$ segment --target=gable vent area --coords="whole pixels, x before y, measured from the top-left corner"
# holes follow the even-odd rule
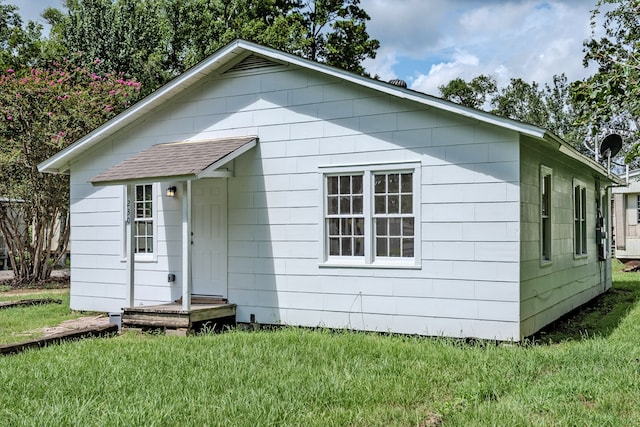
[[[224,73],[225,74],[236,72],[253,70],[270,67],[280,66],[281,64],[261,56],[252,54],[247,57],[231,68]]]

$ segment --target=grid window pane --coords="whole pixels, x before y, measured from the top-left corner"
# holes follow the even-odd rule
[[[363,236],[364,234],[364,218],[355,218],[354,235],[359,236]]]
[[[384,196],[375,196],[375,213],[378,214],[382,214],[386,213],[386,197]]]
[[[326,185],[327,191],[326,201],[327,205],[326,224],[328,238],[329,256],[364,256],[364,241],[363,237],[365,232],[364,226],[363,175],[340,175],[338,176],[328,176]]]
[[[415,226],[413,182],[414,177],[412,172],[365,172],[359,174],[327,175],[325,201],[326,205],[325,224],[328,252],[328,256],[363,257],[367,254],[372,257],[415,257]],[[369,239],[366,234],[373,230],[373,236]]]
[[[587,255],[587,223],[586,216],[587,218],[586,209],[586,188],[581,185],[576,185],[574,188],[574,251],[575,255]]]
[[[389,227],[389,235],[392,236],[400,236],[401,234],[401,218],[390,218],[388,219]]]
[[[339,177],[340,187],[340,194],[350,194],[351,186],[351,176],[341,176]]]
[[[364,256],[364,239],[362,238],[355,238],[354,241],[354,255],[357,256]]]
[[[329,226],[329,235],[331,236],[335,236],[339,235],[339,227],[340,219],[338,218],[331,218],[328,220]]]
[[[387,198],[387,205],[388,207],[387,212],[390,213],[399,213],[399,196],[397,195],[388,195]]]
[[[374,191],[375,251],[376,256],[387,257],[414,257],[414,227],[413,204],[413,173],[381,173],[374,176]]]
[[[414,234],[414,218],[403,218],[402,221],[402,229],[403,227],[402,234],[404,236],[413,236]]]
[[[329,254],[333,256],[341,255],[340,254],[339,238],[330,238],[329,241]]]
[[[351,200],[350,196],[341,196],[340,199],[340,208],[339,210],[340,214],[350,214],[351,212]]]
[[[345,235],[350,236],[353,234],[351,224],[352,226],[352,219],[350,218],[343,218],[341,220],[340,235],[345,236]]]
[[[403,253],[402,254],[403,257],[413,257],[414,255],[414,239],[403,239],[402,242],[403,247],[402,248]]]
[[[363,212],[363,197],[361,196],[354,196],[352,200],[353,203],[352,210],[354,214],[362,214]]]
[[[541,252],[542,260],[547,261],[551,261],[551,174],[547,173],[542,176],[541,183]]]
[[[334,195],[338,194],[338,177],[336,176],[329,176],[331,177],[327,177],[327,191],[329,195]]]
[[[341,255],[347,256],[351,256],[352,254],[352,249],[351,245],[352,241],[351,238],[341,238]]]
[[[386,191],[386,176],[384,175],[376,175],[374,179],[374,183],[375,193],[385,193]]]
[[[398,193],[399,191],[399,174],[390,174],[388,176],[387,174],[388,183],[387,193]]]
[[[409,214],[413,212],[413,196],[411,195],[402,195],[401,198],[401,213],[405,214]]]
[[[153,184],[135,185],[135,200],[134,235],[135,253],[153,253],[153,229]]]
[[[413,191],[413,178],[412,174],[403,173],[405,174],[401,174],[401,192],[404,193],[412,193]]]
[[[387,256],[396,257],[400,257],[401,255],[400,247],[401,243],[401,239],[399,238],[390,238],[389,241],[389,255]]]
[[[334,196],[329,196],[327,200],[328,212],[328,214],[332,215],[333,214],[338,214],[338,197]]]
[[[361,176],[353,176],[352,179],[352,193],[355,194],[363,194],[363,177]]]

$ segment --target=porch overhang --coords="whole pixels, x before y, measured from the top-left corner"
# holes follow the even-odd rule
[[[257,145],[258,136],[246,136],[248,137],[225,138],[195,141],[187,141],[157,144],[146,149],[93,177],[90,182],[95,186],[102,186],[128,184],[139,182],[164,181],[172,180],[179,181],[188,181],[204,178],[217,177],[225,175],[218,169]]]
[[[182,181],[182,310],[188,312],[191,308],[191,242],[192,238],[191,227],[191,185],[193,180],[204,178],[221,177],[229,177],[229,173],[219,171],[219,168],[256,146],[258,139],[256,136],[216,139],[197,141],[188,141],[158,144],[148,148],[95,176],[90,182],[95,186],[127,185],[127,206],[135,206],[134,184],[162,181]],[[135,255],[134,250],[135,228],[128,213],[125,226],[127,231],[126,247],[127,255],[126,268],[127,272],[128,308],[134,307],[135,299]]]

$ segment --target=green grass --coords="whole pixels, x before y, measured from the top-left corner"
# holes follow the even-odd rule
[[[208,425],[232,426],[291,425],[318,426],[470,426],[605,426],[640,425],[640,305],[640,273],[616,273],[616,291],[599,298],[592,308],[574,314],[547,331],[545,338],[522,345],[397,336],[292,328],[270,331],[248,332],[237,331],[183,338],[128,333],[116,338],[87,340],[50,347],[0,359],[0,425],[164,426],[169,425],[197,426]],[[601,302],[620,293],[624,298]]]
[[[607,336],[614,331],[640,298],[640,273],[623,273],[623,265],[616,260],[613,264],[614,286],[604,294],[594,299],[545,328],[536,335],[534,339],[549,343],[580,339],[594,335],[601,336]]]
[[[83,316],[83,313],[70,310],[69,305],[69,291],[62,293],[56,293],[45,291],[37,293],[22,294],[15,296],[7,296],[0,292],[0,301],[7,301],[40,298],[50,298],[58,300],[62,300],[62,304],[47,304],[4,309],[0,309],[0,344],[4,344],[18,342],[40,337],[43,333],[37,330],[47,326],[55,326],[66,320],[77,318]]]

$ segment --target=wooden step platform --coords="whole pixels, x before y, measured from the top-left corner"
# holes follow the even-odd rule
[[[123,328],[156,329],[183,329],[191,331],[198,326],[207,323],[213,323],[222,322],[235,324],[236,304],[220,303],[191,303],[191,310],[183,310],[181,303],[173,302],[173,303],[149,306],[142,306],[123,309],[122,324]]]

